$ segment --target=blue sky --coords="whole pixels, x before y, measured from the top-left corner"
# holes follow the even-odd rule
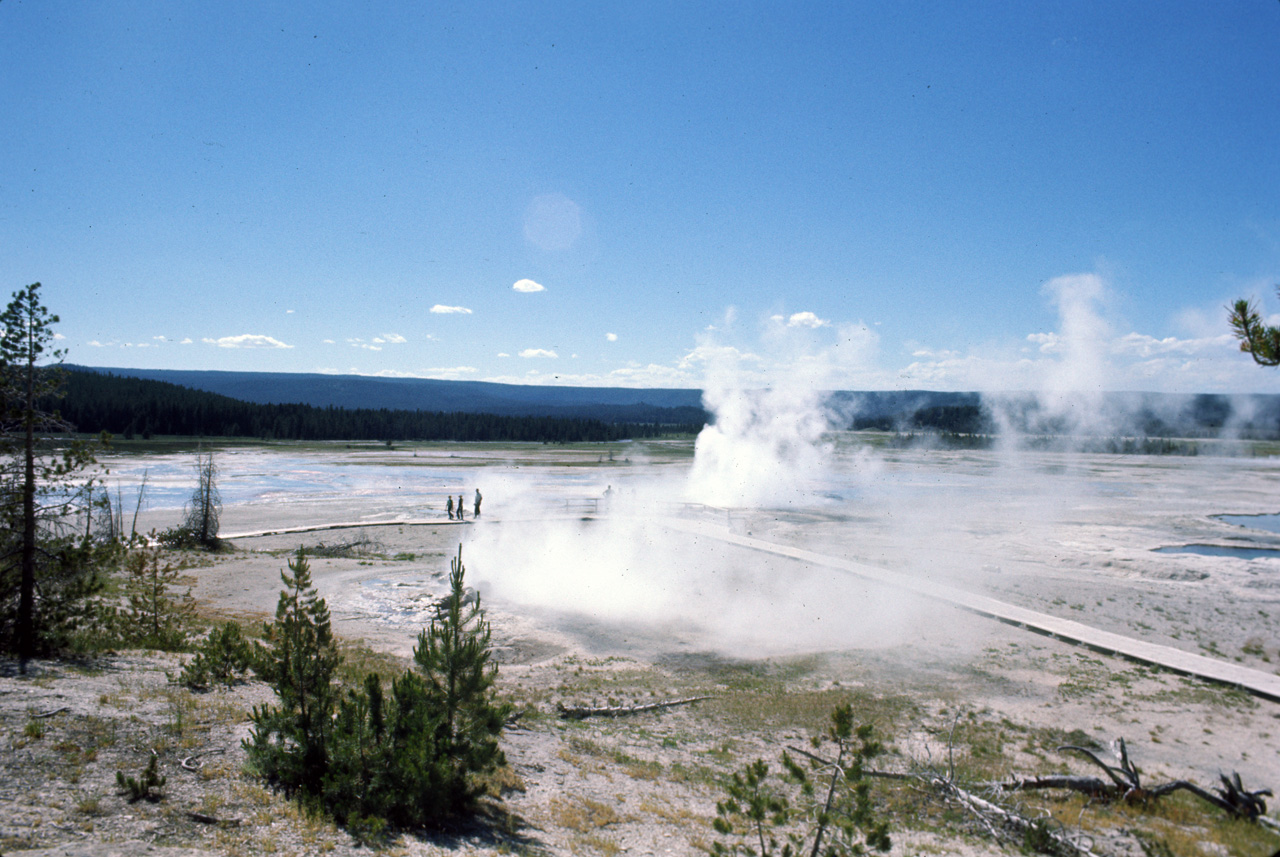
[[[502,4],[62,3],[2,0],[0,13],[0,266],[10,291],[40,280],[72,362],[101,366],[351,373],[614,386],[694,386],[727,367],[747,380],[776,381],[815,366],[823,384],[848,388],[1008,389],[1067,384],[1110,389],[1280,392],[1280,372],[1255,367],[1229,338],[1223,304],[1250,295],[1276,313],[1280,267],[1280,2],[506,3]]]

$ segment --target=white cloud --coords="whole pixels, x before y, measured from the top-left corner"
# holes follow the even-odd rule
[[[331,339],[323,339],[321,344],[336,344],[335,340]],[[338,370],[334,370],[332,371],[336,371]]]
[[[616,334],[609,332],[611,333],[606,333],[606,337],[607,341],[611,342],[615,342],[618,338]]]
[[[760,364],[764,361],[759,355],[748,351],[743,351],[732,345],[720,345],[708,342],[700,344],[681,358],[678,364],[679,368],[686,369],[698,364],[719,363],[741,364],[746,363]]]
[[[478,371],[475,367],[467,366],[460,366],[456,367],[452,367],[430,368],[423,370],[423,377],[445,380],[456,380],[468,378],[476,374]]]
[[[678,387],[691,388],[699,385],[689,373],[675,367],[651,363],[643,366],[630,366],[614,370],[599,380],[593,379],[586,385],[597,386],[648,387]]]
[[[217,339],[204,338],[203,342],[222,348],[246,348],[250,349],[265,348],[292,348],[293,346],[284,343],[270,336],[250,334],[242,334],[242,335],[222,337]]]
[[[523,358],[558,358],[557,352],[548,349],[532,348],[528,348],[519,352],[519,356]]]
[[[532,293],[546,291],[544,286],[530,279],[521,279],[513,284],[513,290],[524,293]]]
[[[1027,335],[1026,341],[1039,345],[1039,351],[1043,353],[1053,353],[1058,350],[1059,337],[1057,333],[1035,333]]]
[[[585,373],[578,374],[566,373],[551,373],[532,369],[521,375],[496,375],[484,377],[480,380],[492,383],[519,384],[553,384],[559,386],[624,387],[630,388],[647,387],[668,387],[693,388],[698,386],[697,380],[688,373],[669,366],[650,364],[646,366],[632,366],[614,370],[605,374]]]
[[[1177,354],[1190,355],[1219,350],[1225,346],[1236,351],[1235,337],[1229,333],[1206,337],[1185,339],[1174,337],[1166,337],[1161,339],[1133,332],[1118,338],[1112,344],[1112,352],[1119,354],[1132,354],[1143,357],[1166,354]]]
[[[347,338],[347,343],[353,347],[374,351],[382,351],[381,345],[367,343],[361,338],[355,337],[357,338]],[[381,340],[375,339],[375,342],[380,342]]]
[[[87,343],[90,347],[100,348],[105,347],[104,344],[96,340],[92,340]]]
[[[496,357],[502,358],[506,358],[510,357],[510,354],[505,352],[499,352]]]
[[[59,333],[54,333],[53,338],[56,341],[61,341],[66,339],[66,337]]]
[[[1199,311],[1173,314],[1176,322],[1200,335],[1159,337],[1136,331],[1118,333],[1102,312],[1108,299],[1106,284],[1094,274],[1055,278],[1044,290],[1060,311],[1060,330],[1027,334],[1023,341],[1035,348],[1019,347],[1013,342],[989,344],[962,353],[924,347],[914,349],[916,360],[899,372],[898,386],[929,386],[937,389],[990,391],[1041,391],[1053,394],[1089,394],[1104,390],[1185,393],[1218,392],[1259,392],[1280,390],[1280,377],[1258,371],[1251,361],[1239,354],[1237,342],[1220,320],[1216,327],[1201,320]]]
[[[437,314],[472,314],[472,310],[468,308],[460,306],[449,306],[437,304],[430,308],[430,312]],[[517,290],[520,283],[516,283]]]
[[[407,339],[402,335],[394,333],[385,333],[381,335],[385,341],[392,344],[402,344],[407,342]]]
[[[372,373],[355,373],[371,377],[408,378],[429,378],[450,380],[477,373],[477,368],[466,366],[459,367],[431,368],[413,371],[407,371],[391,369],[385,369]]]
[[[830,322],[820,318],[811,312],[806,311],[792,314],[787,321],[788,327],[807,327],[811,329],[828,326]]]
[[[179,345],[186,345],[193,344],[193,340],[189,337],[186,337],[180,341]]]

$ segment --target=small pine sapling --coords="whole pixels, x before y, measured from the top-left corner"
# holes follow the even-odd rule
[[[165,651],[177,651],[186,648],[188,637],[188,624],[195,608],[189,589],[179,597],[170,592],[177,585],[180,574],[172,563],[162,562],[159,548],[139,547],[129,551],[125,558],[123,588],[126,606],[117,615],[119,633],[124,643]]]
[[[160,793],[167,781],[166,777],[159,775],[158,766],[158,757],[153,751],[149,763],[139,778],[127,777],[122,771],[117,771],[116,779],[118,787],[127,795],[130,803],[145,800],[153,803],[159,801],[164,796]]]
[[[846,703],[832,711],[831,724],[824,736],[812,738],[813,752],[801,751],[808,765],[799,763],[786,752],[782,754],[783,775],[778,786],[768,782],[768,766],[761,760],[751,763],[742,772],[733,774],[726,786],[726,799],[718,803],[714,829],[732,842],[713,842],[712,854],[793,857],[800,855],[862,855],[869,848],[882,853],[890,848],[887,823],[876,819],[870,796],[870,784],[865,774],[865,763],[882,752],[870,725],[855,726],[851,706]],[[827,741],[834,747],[835,759],[826,758],[819,753]],[[779,833],[785,838],[780,848]]]
[[[332,634],[328,606],[312,586],[308,562],[301,547],[281,577],[286,589],[280,593],[275,622],[264,626],[266,645],[256,658],[258,675],[275,688],[280,705],[255,707],[251,717],[254,727],[250,738],[244,742],[250,762],[269,781],[291,795],[299,792],[315,797],[321,793],[328,764],[328,746],[338,694],[333,676],[342,659]]]
[[[253,649],[236,622],[228,621],[222,626],[211,631],[206,639],[197,649],[194,658],[184,666],[178,682],[193,690],[206,690],[216,684],[230,687],[239,682],[254,665]]]
[[[497,676],[497,666],[490,663],[490,626],[485,620],[478,593],[469,605],[465,589],[461,545],[457,557],[451,560],[450,593],[446,599],[442,616],[420,633],[413,657],[422,672],[428,700],[437,710],[442,721],[444,747],[439,748],[445,761],[447,789],[452,811],[465,811],[484,790],[477,779],[505,765],[505,758],[497,743],[511,706],[494,701],[490,691]]]

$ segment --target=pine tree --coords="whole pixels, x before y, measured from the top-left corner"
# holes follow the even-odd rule
[[[490,625],[484,621],[479,595],[467,606],[461,549],[459,545],[458,556],[451,561],[450,592],[441,618],[433,621],[428,629],[420,634],[413,655],[423,674],[428,699],[438,709],[448,795],[452,811],[464,811],[482,791],[476,777],[492,772],[506,762],[498,743],[498,738],[511,706],[493,701],[490,691],[497,676],[497,667],[490,663]]]
[[[300,548],[286,575],[275,622],[266,629],[270,648],[261,654],[256,671],[276,689],[281,705],[254,709],[252,738],[244,742],[251,762],[273,784],[324,810],[362,839],[376,839],[387,823],[403,828],[433,825],[471,809],[483,789],[481,778],[506,762],[496,741],[511,707],[493,702],[490,693],[497,669],[489,663],[490,630],[478,603],[467,607],[461,551],[452,564],[451,591],[443,616],[421,634],[414,656],[422,672],[407,671],[393,681],[387,696],[377,674],[367,676],[362,687],[339,692],[333,681],[339,658],[331,633],[328,609],[311,586],[308,566]]]
[[[179,579],[179,572],[172,563],[161,561],[160,552],[157,548],[138,547],[130,551],[124,561],[124,591],[127,607],[117,615],[122,639],[127,643],[157,650],[176,651],[184,649],[188,638],[188,624],[196,606],[188,591],[176,597],[170,592]]]
[[[338,694],[333,679],[341,658],[331,631],[331,621],[327,605],[312,586],[309,565],[301,546],[288,565],[290,573],[280,573],[285,589],[279,597],[275,622],[264,627],[267,646],[261,654],[257,670],[260,676],[275,688],[280,705],[255,707],[252,716],[254,727],[251,738],[244,742],[251,761],[266,779],[290,794],[320,795],[329,760],[328,747]]]
[[[52,326],[60,320],[41,304],[38,282],[16,292],[0,318],[0,510],[0,648],[15,648],[24,672],[27,660],[40,650],[64,645],[85,611],[89,596],[100,590],[102,583],[91,544],[57,531],[58,521],[68,512],[68,497],[78,494],[67,484],[93,463],[92,451],[86,444],[70,443],[55,452],[41,451],[48,432],[65,432],[69,427],[54,413],[40,406],[59,397],[63,376],[56,368],[38,365],[44,360],[61,361],[63,352],[51,348],[55,337]]]
[[[186,507],[185,521],[182,528],[186,534],[196,545],[211,550],[217,550],[221,544],[218,537],[221,509],[221,497],[216,485],[217,469],[212,453],[198,453],[196,468],[199,483]]]

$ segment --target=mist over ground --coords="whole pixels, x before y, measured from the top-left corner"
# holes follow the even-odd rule
[[[714,419],[698,437],[689,469],[646,474],[597,487],[599,507],[548,519],[536,493],[501,475],[505,512],[522,521],[478,528],[466,547],[478,580],[504,601],[581,614],[601,621],[677,629],[709,648],[745,656],[902,643],[938,608],[900,591],[688,533],[690,527],[753,535],[1001,596],[1001,570],[1023,567],[1048,577],[1079,572],[1042,562],[1065,537],[1110,551],[1074,529],[1128,496],[1138,503],[1149,488],[1126,478],[1114,483],[1087,448],[1097,437],[1133,437],[1198,418],[1226,437],[1254,416],[1247,398],[1224,412],[1195,397],[1107,394],[1106,323],[1096,310],[1104,290],[1097,276],[1083,275],[1053,281],[1047,289],[1060,313],[1060,330],[1051,338],[1059,357],[1039,391],[984,390],[976,402],[994,439],[984,453],[937,452],[945,477],[918,456],[909,459],[833,432],[859,417],[857,398],[830,395],[831,383],[849,368],[849,352],[823,345],[812,328],[768,322],[754,350],[725,346],[709,336],[704,345],[713,358],[703,402]],[[1206,459],[1188,467],[1210,474],[1225,465]],[[1156,479],[1166,465],[1152,460],[1150,470]]]

